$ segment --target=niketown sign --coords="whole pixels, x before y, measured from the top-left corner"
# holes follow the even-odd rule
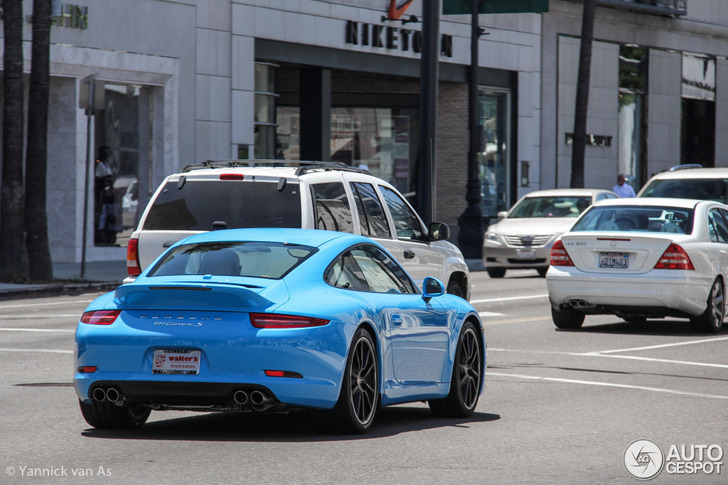
[[[352,45],[369,46],[389,50],[396,50],[408,52],[422,53],[422,32],[394,26],[373,24],[351,21],[347,21],[346,26],[345,43]],[[386,17],[382,16],[382,21],[401,21],[403,25],[408,22],[417,22],[416,18],[409,20],[401,19],[404,13],[414,0],[405,0],[397,7],[397,0],[391,0]],[[440,38],[440,55],[447,57],[452,57],[453,49],[453,41],[452,36],[442,34]]]

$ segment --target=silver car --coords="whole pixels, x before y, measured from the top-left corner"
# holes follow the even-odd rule
[[[604,199],[619,198],[614,192],[602,189],[555,189],[531,192],[522,198],[507,212],[498,213],[498,222],[489,226],[485,235],[483,250],[483,261],[489,276],[493,278],[502,278],[508,269],[536,269],[541,276],[545,276],[549,266],[549,253],[554,240],[569,229],[584,210],[595,202]]]

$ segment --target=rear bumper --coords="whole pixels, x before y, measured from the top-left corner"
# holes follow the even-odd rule
[[[590,275],[571,268],[551,267],[547,275],[547,286],[551,305],[556,309],[568,305],[585,313],[616,313],[635,314],[642,308],[645,313],[653,314],[697,316],[705,311],[707,299],[714,280],[712,277],[696,275],[692,272],[673,270],[655,270],[643,275],[633,275],[618,278],[602,275]]]

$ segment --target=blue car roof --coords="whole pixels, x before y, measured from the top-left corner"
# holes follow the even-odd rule
[[[175,246],[182,244],[238,240],[247,241],[265,241],[282,242],[317,247],[336,239],[343,243],[349,241],[350,244],[370,240],[361,236],[345,233],[321,230],[286,228],[247,228],[243,229],[231,229],[214,231],[197,234],[184,239],[175,244]]]

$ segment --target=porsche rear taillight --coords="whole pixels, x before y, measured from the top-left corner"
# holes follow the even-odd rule
[[[654,268],[655,269],[666,269],[689,270],[693,270],[695,269],[686,251],[680,246],[672,242],[660,258]]]
[[[250,313],[251,324],[257,328],[276,328],[280,329],[289,328],[301,328],[323,326],[329,323],[329,320],[311,317],[275,314],[255,313]]]
[[[81,323],[97,325],[109,325],[113,323],[121,312],[121,310],[100,310],[96,311],[92,311],[84,312],[80,320]]]
[[[557,240],[552,246],[550,253],[550,264],[553,266],[575,266],[564,246],[561,240]]]
[[[126,259],[128,275],[134,277],[138,276],[141,272],[138,251],[138,238],[130,238],[128,242],[127,251],[127,255]]]

